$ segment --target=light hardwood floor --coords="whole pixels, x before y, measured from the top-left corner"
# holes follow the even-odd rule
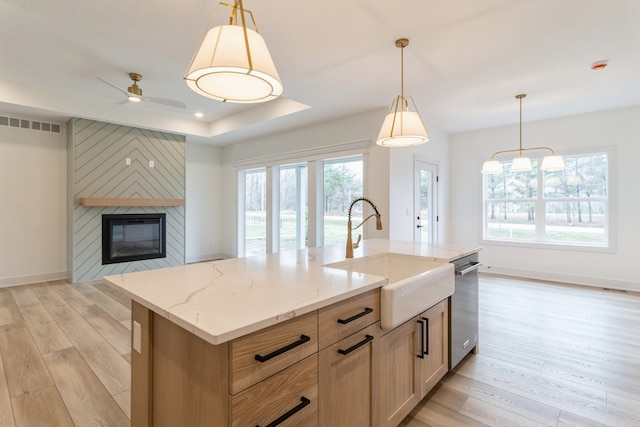
[[[405,427],[446,426],[640,426],[640,295],[622,292],[488,276],[480,278],[480,354],[468,356],[455,371],[448,374],[401,425]],[[60,281],[0,289],[0,426],[128,426],[130,416],[130,343],[130,318],[129,301],[122,293],[100,282],[73,285]]]
[[[456,426],[640,426],[640,294],[482,275],[480,282],[480,354],[467,356],[453,372],[449,372],[431,394],[427,396],[401,425],[405,427]]]

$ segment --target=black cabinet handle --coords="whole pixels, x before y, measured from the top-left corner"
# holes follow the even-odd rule
[[[429,319],[424,317],[422,318],[425,322],[425,345],[423,345],[424,350],[424,354],[429,355]]]
[[[424,353],[425,339],[424,324],[422,320],[417,320],[417,323],[419,323],[421,327],[421,334],[420,332],[421,340],[421,345],[419,354],[416,356],[419,358],[424,359]]]
[[[301,403],[296,406],[275,420],[265,426],[268,427],[275,427],[280,424],[293,415],[305,407],[310,404],[310,400],[302,395],[301,399]],[[256,427],[260,427],[258,424]]]
[[[343,354],[341,355],[346,355],[360,347],[366,344],[374,339],[374,337],[370,335],[365,335],[366,338],[362,341],[356,344],[345,350],[339,349],[338,348],[338,353]]]
[[[267,361],[288,351],[311,340],[310,337],[305,335],[301,335],[299,340],[264,356],[256,354],[254,359],[262,363]]]
[[[365,308],[363,312],[357,314],[347,319],[338,319],[338,323],[342,324],[346,324],[351,322],[372,312],[373,312],[373,308]]]

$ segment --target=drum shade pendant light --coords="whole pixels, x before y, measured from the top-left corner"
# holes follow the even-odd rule
[[[485,161],[481,170],[482,174],[498,174],[503,173],[503,168],[501,162],[495,159],[495,157],[506,153],[518,153],[518,157],[512,158],[511,172],[524,172],[532,170],[531,160],[527,157],[523,156],[523,151],[540,150],[544,150],[549,151],[551,155],[544,156],[541,167],[542,170],[560,170],[564,169],[564,162],[562,157],[554,153],[553,149],[546,147],[522,148],[522,100],[527,94],[518,94],[515,98],[519,100],[520,108],[520,140],[518,149],[498,151],[492,154],[489,160]]]
[[[401,93],[392,103],[389,112],[386,116],[376,142],[378,145],[390,147],[403,147],[417,145],[425,143],[429,141],[429,136],[421,119],[412,97],[404,95],[404,49],[409,43],[409,39],[402,38],[395,41],[395,46],[401,49]]]
[[[208,29],[195,53],[184,77],[188,86],[198,94],[225,102],[240,103],[256,103],[268,101],[276,98],[282,94],[283,87],[278,74],[263,37],[259,34],[252,12],[244,9],[242,0],[234,0],[234,4],[219,3],[231,9],[228,25],[221,25]],[[247,27],[247,14],[251,19],[255,31]]]

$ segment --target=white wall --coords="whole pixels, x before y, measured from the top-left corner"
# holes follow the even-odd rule
[[[186,149],[186,258],[187,263],[214,259],[223,256],[221,233],[223,207],[222,202],[222,191],[223,187],[221,161],[222,148],[216,146],[187,142]]]
[[[449,181],[449,138],[447,134],[432,126],[428,126],[428,131],[431,139],[428,143],[413,147],[390,149],[390,156],[390,216],[393,220],[390,225],[390,238],[394,240],[413,241],[414,237],[414,219],[416,215],[414,211],[414,181],[415,171],[414,164],[416,159],[427,161],[438,166],[439,183],[438,187],[437,214],[440,219],[437,229],[437,243],[448,243],[448,203]]]
[[[66,172],[67,168],[66,149],[66,127],[62,125],[60,134],[33,130],[0,126],[0,286],[6,286],[67,278],[66,230]]]
[[[617,153],[617,169],[613,178],[617,184],[617,206],[613,206],[612,213],[617,221],[617,253],[598,253],[564,250],[542,249],[484,244],[480,259],[485,263],[485,270],[534,278],[544,278],[560,281],[640,291],[640,270],[634,268],[638,253],[640,206],[640,169],[637,161],[640,157],[640,106],[626,109],[609,111],[527,123],[523,123],[523,147],[530,147],[543,145],[553,147],[560,155],[565,150],[573,150],[591,147],[615,146]],[[451,145],[450,157],[451,171],[450,204],[451,242],[467,245],[478,245],[481,239],[482,225],[482,176],[480,172],[482,161],[498,150],[518,148],[518,124],[515,125],[450,135]]]

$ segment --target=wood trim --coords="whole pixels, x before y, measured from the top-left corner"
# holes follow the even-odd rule
[[[153,388],[152,383],[152,368],[153,362],[152,358],[153,340],[153,319],[152,312],[147,308],[132,300],[132,321],[131,382],[131,427],[147,427],[152,425],[152,392]],[[141,325],[141,352],[139,353],[134,349],[133,336],[133,329],[136,322]]]
[[[163,199],[159,198],[155,199],[143,198],[79,198],[78,201],[81,206],[126,206],[124,207],[133,206],[185,206],[186,203],[185,199]]]

